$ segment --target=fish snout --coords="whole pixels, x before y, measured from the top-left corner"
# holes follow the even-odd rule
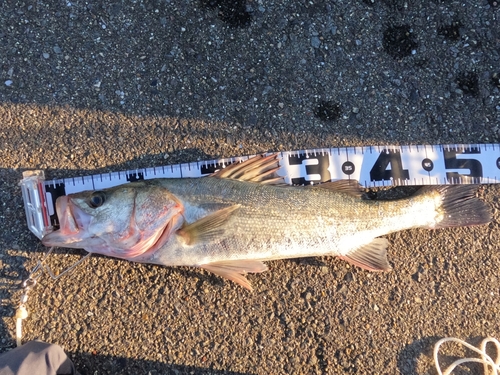
[[[90,215],[85,213],[73,204],[70,197],[66,196],[60,196],[56,202],[56,211],[59,222],[59,229],[45,235],[42,239],[42,243],[46,246],[66,246],[81,239],[90,221]]]

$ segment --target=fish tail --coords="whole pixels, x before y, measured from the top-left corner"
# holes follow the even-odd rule
[[[441,204],[438,212],[442,215],[442,219],[433,228],[442,228],[481,225],[491,222],[491,209],[487,204],[476,197],[477,185],[447,185],[437,188],[441,198]],[[426,190],[437,190],[434,188],[422,188]]]

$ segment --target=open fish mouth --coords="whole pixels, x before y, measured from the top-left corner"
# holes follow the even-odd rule
[[[47,234],[42,239],[42,243],[46,246],[70,246],[71,244],[80,242],[85,237],[85,228],[88,228],[92,217],[76,207],[72,202],[70,197],[66,196],[62,196],[57,199],[56,204],[56,208],[57,216],[59,220],[60,228],[57,230]]]

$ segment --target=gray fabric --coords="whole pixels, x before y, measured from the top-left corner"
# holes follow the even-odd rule
[[[21,346],[0,355],[0,375],[75,375],[79,375],[73,364],[60,346],[39,341],[31,341]]]

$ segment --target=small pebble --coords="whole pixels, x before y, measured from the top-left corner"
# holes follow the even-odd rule
[[[13,82],[12,80],[7,80],[4,82],[6,86],[11,86]]]
[[[47,53],[45,52],[44,51],[43,56],[46,60],[47,59],[51,56]]]
[[[311,39],[311,43],[312,47],[317,48],[319,48],[321,44],[321,42],[319,38],[320,37],[314,36]]]

